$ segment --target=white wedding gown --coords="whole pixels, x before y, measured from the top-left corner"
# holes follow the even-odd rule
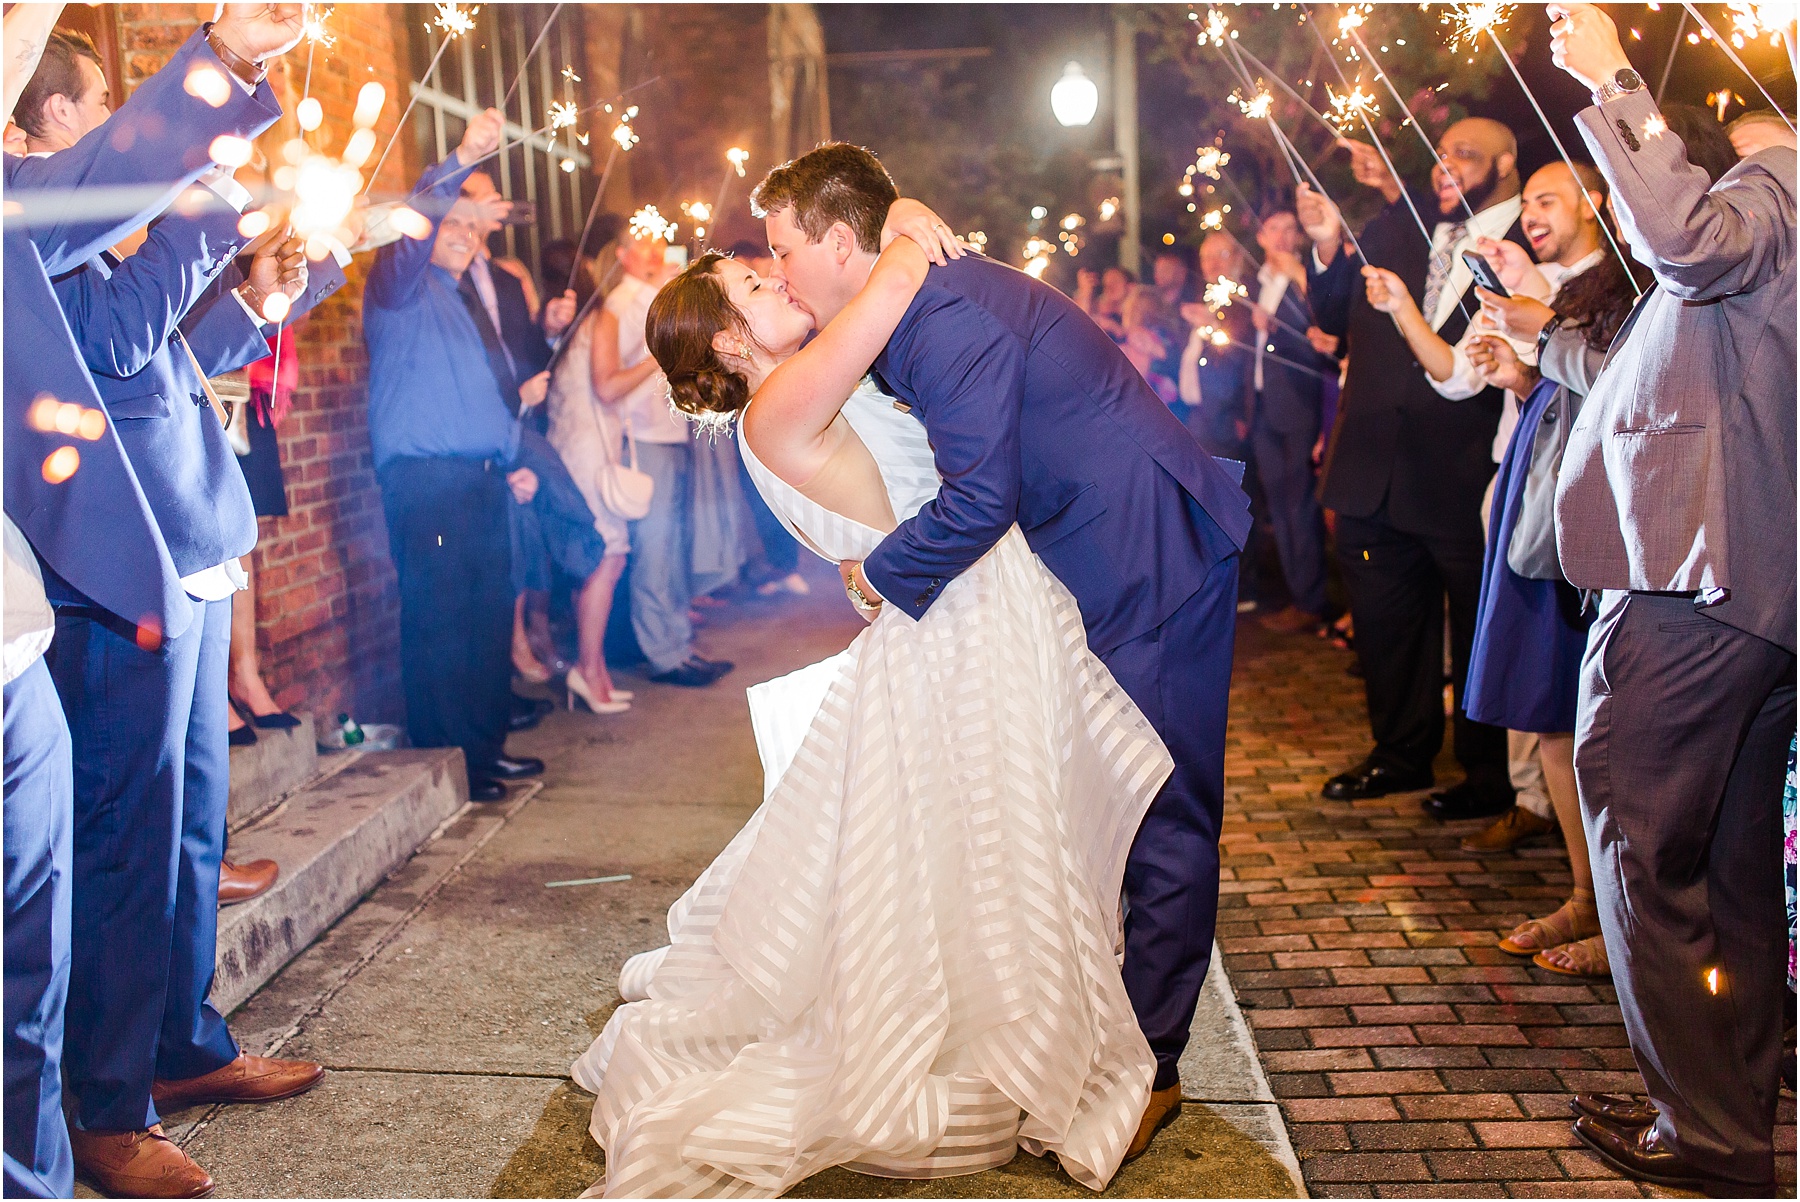
[[[1156,1065],[1124,991],[1118,959],[1121,883],[1127,854],[1144,811],[1172,767],[1166,748],[1086,643],[1076,602],[1013,531],[952,584],[919,622],[890,605],[841,655],[748,690],[765,777],[765,803],[668,914],[670,946],[632,958],[621,972],[622,1005],[571,1074],[597,1097],[589,1129],[607,1156],[607,1176],[589,1192],[606,1196],[772,1196],[835,1164],[883,1177],[924,1178],[972,1173],[1006,1163],[1018,1149],[1056,1153],[1075,1181],[1099,1190],[1117,1170],[1146,1104]],[[923,427],[865,382],[843,412],[878,464],[898,519],[913,515],[939,488]],[[746,446],[742,451],[756,485],[790,530],[827,560],[864,559],[884,535],[815,504],[765,469]]]

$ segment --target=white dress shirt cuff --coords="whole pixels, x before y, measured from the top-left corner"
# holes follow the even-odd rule
[[[189,596],[198,601],[213,601],[228,598],[237,591],[248,587],[249,578],[238,559],[234,557],[210,568],[180,578],[180,582]]]

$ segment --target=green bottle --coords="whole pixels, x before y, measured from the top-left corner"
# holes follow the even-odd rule
[[[348,713],[340,713],[338,720],[344,745],[348,747],[363,743],[366,737],[362,728],[352,719]]]

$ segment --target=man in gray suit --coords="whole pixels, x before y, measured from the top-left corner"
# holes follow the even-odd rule
[[[1640,1179],[1722,1195],[1766,1196],[1774,1187],[1772,1143],[1785,998],[1786,919],[1781,878],[1781,790],[1795,719],[1795,150],[1762,149],[1712,183],[1671,133],[1623,52],[1613,22],[1595,6],[1550,4],[1555,62],[1594,92],[1595,104],[1576,118],[1637,260],[1653,268],[1656,283],[1625,324],[1570,434],[1555,501],[1559,555],[1569,581],[1601,595],[1583,666],[1576,765],[1602,923],[1627,1030],[1654,1109],[1598,1095],[1578,1095],[1576,1133],[1616,1168]]]

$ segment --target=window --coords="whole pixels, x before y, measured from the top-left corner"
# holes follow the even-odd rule
[[[577,82],[564,70],[584,56],[581,5],[507,4],[483,4],[474,16],[475,27],[447,48],[428,79],[424,75],[441,46],[442,32],[430,23],[437,14],[432,4],[410,4],[404,9],[411,33],[412,87],[418,98],[410,119],[421,157],[427,162],[440,161],[456,147],[468,118],[488,107],[497,107],[516,79],[518,83],[506,105],[505,152],[483,165],[504,195],[517,202],[526,222],[510,224],[501,232],[507,254],[517,256],[539,275],[541,247],[555,239],[578,237],[592,198],[587,174],[592,160],[577,136],[589,129],[588,121],[550,133],[547,113],[550,103],[588,104],[588,85]],[[554,12],[556,20],[521,75],[520,66]]]

